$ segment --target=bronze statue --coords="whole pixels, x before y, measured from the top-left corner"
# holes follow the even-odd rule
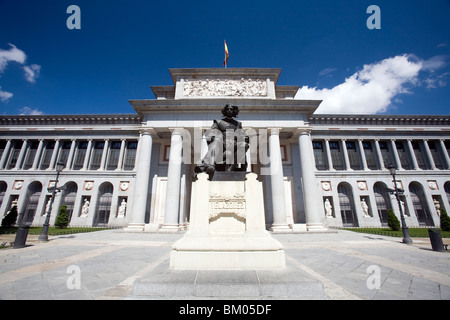
[[[249,140],[242,127],[242,123],[234,119],[239,115],[239,108],[228,104],[221,110],[224,117],[220,120],[214,120],[211,128],[205,132],[205,136],[208,142],[208,152],[202,160],[202,164],[196,167],[196,173],[202,172],[206,172],[210,175],[213,175],[215,171],[246,171],[247,167],[246,158],[246,153],[249,147]]]

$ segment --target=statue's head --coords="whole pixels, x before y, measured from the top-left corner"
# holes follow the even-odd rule
[[[225,117],[232,118],[237,117],[239,113],[239,109],[238,106],[235,106],[228,104],[222,109],[222,113]]]

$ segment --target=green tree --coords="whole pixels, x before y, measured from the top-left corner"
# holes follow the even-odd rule
[[[66,205],[62,205],[59,210],[59,213],[56,219],[55,223],[55,227],[62,229],[67,228],[67,227],[69,223],[69,217],[67,213],[67,207]]]
[[[2,220],[1,224],[2,228],[9,228],[15,225],[18,215],[17,206],[13,206],[9,212],[7,214]]]
[[[441,209],[440,221],[441,229],[444,231],[450,231],[450,218],[447,213],[446,210]]]
[[[392,209],[389,209],[388,212],[388,226],[392,229],[390,230],[396,231],[400,230],[400,222],[394,213]]]

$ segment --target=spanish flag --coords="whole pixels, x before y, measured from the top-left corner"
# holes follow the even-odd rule
[[[229,53],[226,41],[224,39],[225,51],[225,59],[223,64],[226,69],[227,66],[229,57]]]

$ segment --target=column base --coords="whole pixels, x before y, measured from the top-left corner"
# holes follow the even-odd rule
[[[278,232],[292,232],[292,229],[288,226],[290,225],[284,224],[273,224],[270,229],[270,231],[277,233]]]
[[[175,233],[179,231],[180,231],[180,227],[177,223],[177,225],[164,225],[158,230],[161,232],[171,232]]]
[[[145,224],[143,222],[142,224],[138,223],[130,223],[127,227],[123,229],[126,232],[143,232],[145,228]]]
[[[309,224],[307,223],[306,227],[308,232],[323,232],[328,231],[328,229],[324,227],[321,223],[315,223]]]

